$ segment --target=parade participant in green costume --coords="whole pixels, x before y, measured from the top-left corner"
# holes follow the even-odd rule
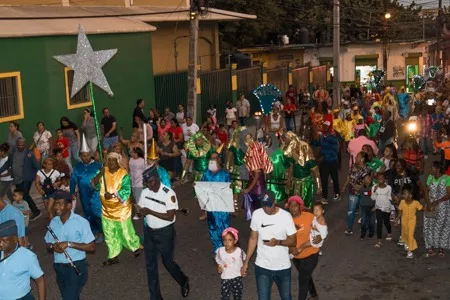
[[[210,157],[214,150],[207,138],[201,132],[197,132],[186,142],[185,147],[187,154],[187,159],[183,169],[181,180],[183,184],[184,183],[188,169],[193,161],[193,181],[201,181],[204,172],[208,170],[208,166]],[[200,215],[200,220],[205,220],[207,216],[206,211],[203,211],[201,217]]]
[[[267,189],[273,191],[277,203],[283,202],[287,199],[286,186],[286,172],[289,167],[289,164],[283,152],[280,148],[278,139],[275,133],[270,133],[272,134],[267,135],[265,139],[266,150],[272,162],[273,166],[273,171],[269,174],[269,178],[267,182]]]
[[[321,194],[321,183],[318,168],[311,147],[306,142],[302,141],[292,132],[287,132],[285,136],[285,141],[282,150],[290,165],[287,177],[286,186],[287,187],[289,196],[294,195],[300,196],[304,201],[306,207],[311,208],[313,203],[314,195],[314,181],[316,184],[316,193]]]
[[[239,195],[241,191],[246,185],[248,181],[248,171],[245,165],[244,159],[245,155],[245,151],[240,146],[239,140],[242,132],[246,131],[246,126],[241,126],[236,129],[233,134],[227,146],[228,151],[227,154],[227,160],[226,169],[231,173],[232,183],[233,195],[235,210],[235,215],[238,209],[238,203]]]

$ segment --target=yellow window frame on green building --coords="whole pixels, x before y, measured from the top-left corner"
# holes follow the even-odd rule
[[[23,98],[22,91],[21,72],[7,72],[5,73],[0,73],[0,123],[23,119],[24,117]]]
[[[72,69],[65,67],[64,70],[65,79],[65,83],[66,101],[68,110],[80,108],[85,107],[92,106],[92,102],[90,98],[89,86],[85,85],[74,97],[70,97],[74,73]]]

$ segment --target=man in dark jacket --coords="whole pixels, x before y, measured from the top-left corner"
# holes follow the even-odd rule
[[[142,99],[138,99],[136,102],[136,106],[133,112],[133,119],[132,128],[138,128],[138,124],[136,123],[135,118],[136,116],[140,118],[144,123],[147,123],[147,118],[145,117],[143,109],[144,109],[144,100]]]
[[[33,152],[26,148],[26,144],[25,139],[21,138],[17,140],[17,146],[9,155],[8,160],[0,169],[0,174],[9,169],[11,169],[11,173],[13,178],[13,184],[19,189],[24,190],[24,199],[29,205],[32,215],[29,220],[34,220],[40,217],[41,213],[30,195],[30,190],[35,179],[37,171],[39,170],[39,164]]]

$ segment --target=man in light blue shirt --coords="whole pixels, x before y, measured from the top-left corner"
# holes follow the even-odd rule
[[[46,294],[45,283],[43,273],[36,256],[34,253],[22,247],[18,243],[18,238],[17,233],[18,229],[14,220],[9,220],[0,224],[0,299],[5,300],[33,300],[35,299],[31,291],[30,278],[33,278],[38,288],[38,292],[39,300],[45,300]]]
[[[86,259],[86,252],[95,252],[95,238],[91,230],[89,222],[82,217],[72,212],[72,196],[67,192],[61,191],[57,191],[54,196],[54,208],[56,217],[53,218],[49,226],[57,237],[57,242],[49,231],[45,236],[45,240],[47,244],[47,250],[54,254],[54,268],[56,275],[56,280],[62,296],[63,300],[79,300],[81,292],[88,279],[88,269]],[[65,255],[64,250],[68,254],[81,274],[78,275],[74,267],[72,267]]]
[[[10,220],[14,220],[18,229],[18,233],[19,243],[20,245],[25,246],[23,240],[23,239],[25,235],[25,229],[24,216],[21,211],[13,206],[2,200],[0,200],[0,223],[6,222],[6,221]]]

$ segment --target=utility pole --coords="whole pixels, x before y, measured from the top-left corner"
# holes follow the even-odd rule
[[[201,6],[199,6],[199,1],[191,0],[190,3],[190,20],[189,33],[190,37],[189,42],[188,74],[187,85],[188,83],[187,108],[187,112],[192,118],[194,122],[196,122],[197,110],[197,76],[198,44],[199,22],[199,15],[201,11]]]
[[[333,0],[333,107],[338,107],[341,101],[340,73],[341,69],[340,64],[340,0]]]
[[[387,25],[388,21],[388,0],[384,0],[384,14],[385,12],[384,19],[384,27],[383,46],[383,69],[385,76],[384,74],[385,83],[387,79],[388,60],[387,53],[388,33],[388,29]]]
[[[436,19],[436,44],[435,61],[434,65],[437,66],[441,66],[440,55],[441,50],[440,46],[442,33],[442,26],[443,28],[442,21],[442,0],[439,0],[438,8],[439,8],[438,12],[438,16]]]

